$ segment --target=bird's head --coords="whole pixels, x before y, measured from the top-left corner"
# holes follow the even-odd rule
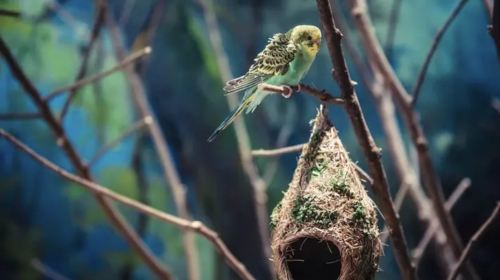
[[[321,41],[321,32],[319,28],[315,26],[311,25],[298,25],[293,28],[289,31],[290,39],[294,44],[300,45],[303,51],[312,56],[315,56],[319,50]]]

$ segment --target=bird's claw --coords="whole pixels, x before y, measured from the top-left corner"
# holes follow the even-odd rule
[[[293,93],[293,89],[289,86],[288,85],[284,85],[283,88],[283,93],[281,95],[285,98],[289,98],[291,97]]]

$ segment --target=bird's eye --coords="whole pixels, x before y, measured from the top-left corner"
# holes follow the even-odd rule
[[[307,40],[311,41],[312,40],[312,36],[310,34],[307,38]]]

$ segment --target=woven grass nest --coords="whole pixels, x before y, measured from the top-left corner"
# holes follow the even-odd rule
[[[374,204],[367,194],[355,169],[339,138],[336,130],[325,116],[325,109],[322,105],[315,120],[309,143],[304,147],[292,180],[286,193],[271,215],[273,263],[277,272],[278,279],[343,279],[372,279],[378,267],[378,260],[381,253],[381,247]]]

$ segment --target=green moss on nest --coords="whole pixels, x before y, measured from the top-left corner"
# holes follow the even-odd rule
[[[360,228],[365,235],[372,235],[372,233],[371,229],[373,226],[374,222],[372,218],[367,216],[367,211],[361,201],[355,201],[352,206],[354,211],[353,214],[352,218],[356,225],[360,226]]]
[[[282,207],[281,200],[275,207],[272,212],[270,218],[270,224],[271,230],[274,230],[278,221],[277,221],[279,213]]]
[[[340,174],[337,174],[334,178],[333,177],[329,183],[332,189],[337,193],[343,196],[347,196],[348,198],[352,198],[354,195],[350,188],[350,187],[346,179],[346,176],[344,172],[344,175]]]
[[[314,177],[318,177],[319,176],[327,169],[328,165],[328,161],[326,160],[319,160],[311,167],[310,172],[310,176]]]
[[[339,214],[334,211],[322,211],[319,207],[314,204],[314,197],[305,195],[307,196],[300,196],[296,199],[292,209],[292,217],[299,223],[312,223],[317,226],[321,228],[328,228],[337,218]]]

